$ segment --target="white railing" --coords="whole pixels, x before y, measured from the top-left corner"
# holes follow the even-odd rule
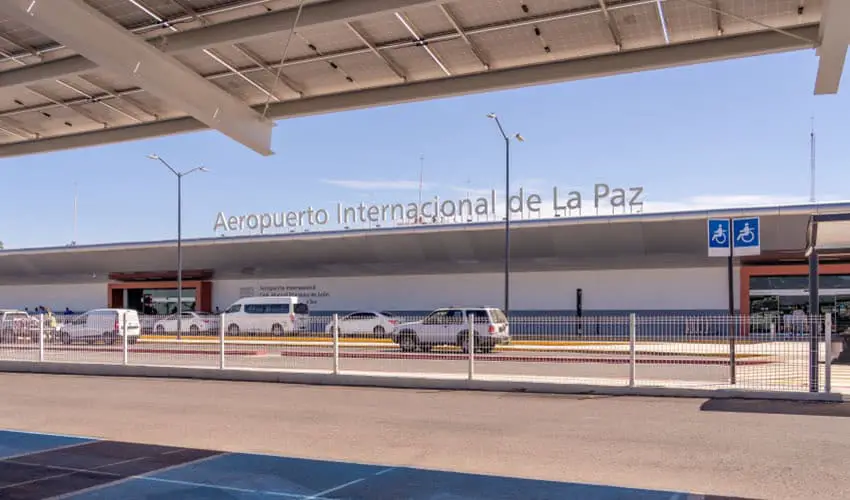
[[[358,317],[316,314],[306,318],[250,318],[222,315],[187,316],[178,327],[175,316],[142,316],[140,324],[114,319],[99,322],[88,316],[37,316],[0,325],[0,360],[39,362],[67,362],[273,370],[333,373],[367,373],[408,377],[457,377],[610,386],[727,389],[806,392],[850,392],[850,373],[836,372],[831,362],[841,351],[840,335],[849,327],[828,316],[806,318],[790,328],[765,325],[763,319],[749,316],[700,315],[542,316],[512,316],[507,327],[488,318],[461,316],[440,321],[418,317]]]

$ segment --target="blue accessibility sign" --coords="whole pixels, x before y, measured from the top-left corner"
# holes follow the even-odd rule
[[[708,257],[726,257],[730,256],[731,243],[732,239],[730,235],[731,222],[729,218],[725,219],[708,219],[707,229]]]
[[[734,255],[741,256],[760,255],[760,221],[759,217],[749,217],[747,218],[737,218],[733,220],[732,229],[733,240],[732,241]]]

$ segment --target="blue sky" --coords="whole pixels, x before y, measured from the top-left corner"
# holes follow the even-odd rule
[[[811,116],[816,118],[818,149],[818,200],[850,199],[847,162],[850,152],[847,130],[850,102],[847,91],[835,96],[812,96],[816,62],[813,50],[790,53],[605,78],[282,121],[274,129],[274,156],[263,158],[213,131],[33,156],[0,160],[6,188],[0,203],[0,238],[8,248],[62,245],[72,241],[74,184],[79,197],[77,244],[174,238],[176,231],[176,183],[171,173],[145,155],[155,152],[181,170],[203,164],[212,171],[184,179],[184,237],[214,236],[213,226],[219,210],[228,215],[332,207],[337,203],[417,201],[420,154],[425,156],[425,196],[462,197],[466,187],[478,190],[503,186],[503,144],[494,123],[484,116],[497,111],[509,132],[521,132],[527,141],[513,147],[513,184],[550,196],[552,186],[591,193],[594,183],[605,182],[613,186],[644,186],[646,211],[807,201],[809,189],[809,132]]]

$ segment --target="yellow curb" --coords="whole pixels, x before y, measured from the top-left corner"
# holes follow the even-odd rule
[[[280,342],[278,341],[295,342],[329,342],[333,339],[329,337],[275,337],[259,336],[255,337],[239,336],[238,337],[226,336],[226,340],[230,342],[251,341]],[[350,343],[354,342],[361,343],[367,342],[376,343],[392,343],[391,339],[379,338],[359,338],[343,337],[338,340],[342,343]],[[141,340],[175,340],[178,338],[174,335],[142,335]],[[211,341],[219,340],[219,336],[200,336],[184,335],[182,340],[188,340]]]
[[[512,340],[509,345],[548,346],[593,346],[616,345],[627,345],[628,341],[548,341],[542,340],[538,341],[534,340]]]

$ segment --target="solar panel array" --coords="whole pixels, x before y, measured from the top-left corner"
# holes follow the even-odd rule
[[[725,38],[743,34],[815,26],[820,22],[821,0],[463,0],[408,2],[356,0],[305,1],[301,19],[282,62],[283,48],[292,25],[284,25],[234,42],[215,34],[208,45],[177,43],[183,32],[204,33],[221,25],[297,9],[299,0],[84,0],[90,5],[133,33],[176,57],[182,64],[249,105],[261,107],[268,102],[275,118],[324,110],[322,104],[311,107],[317,97],[381,90],[522,68]],[[185,117],[188,113],[135,86],[132,75],[120,75],[95,67],[82,71],[67,71],[57,78],[31,78],[20,72],[78,55],[72,50],[22,24],[0,18],[0,156],[5,156],[13,143],[38,142],[55,137],[143,125]],[[374,7],[374,13],[354,16],[340,15],[338,21],[311,22],[311,8],[356,9],[357,4]],[[284,104],[304,100],[303,106],[288,113]],[[397,100],[418,99],[417,90]],[[407,8],[392,10],[392,4],[407,4]]]

